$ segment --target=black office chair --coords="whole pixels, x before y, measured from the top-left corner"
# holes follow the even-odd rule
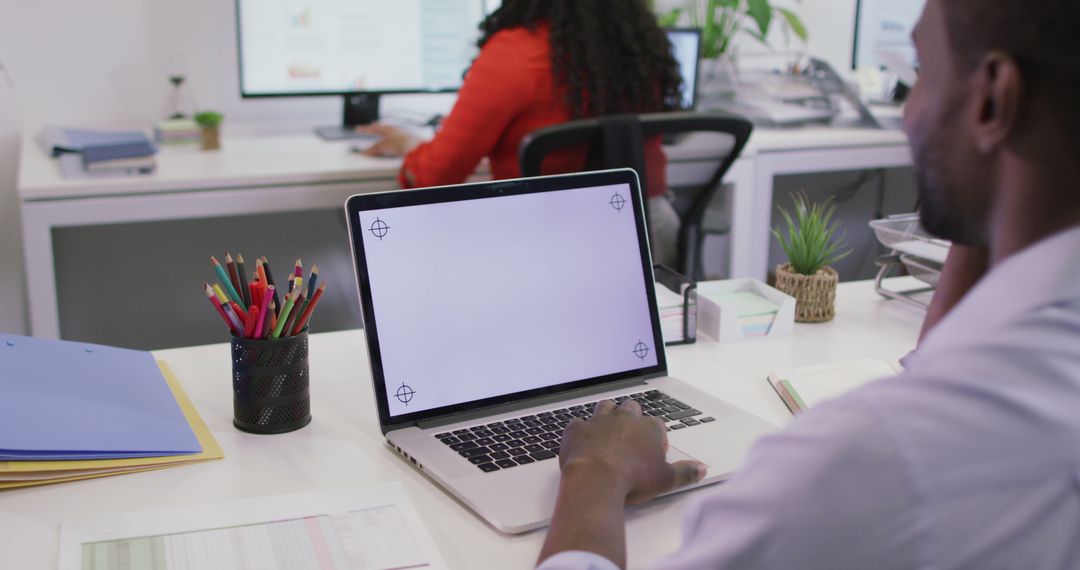
[[[538,130],[525,137],[519,148],[519,162],[523,176],[539,176],[544,158],[558,150],[572,147],[587,148],[585,170],[596,170],[628,167],[636,170],[643,186],[642,193],[648,195],[644,148],[644,140],[654,136],[672,136],[684,133],[706,131],[730,135],[730,145],[720,142],[717,147],[708,149],[719,161],[718,167],[705,184],[677,188],[680,201],[686,200],[688,204],[682,207],[676,206],[681,222],[678,244],[679,260],[676,270],[697,280],[703,279],[702,245],[706,232],[703,226],[705,215],[725,175],[742,151],[753,129],[752,123],[736,115],[717,113],[672,112],[636,115],[622,115],[576,120]]]

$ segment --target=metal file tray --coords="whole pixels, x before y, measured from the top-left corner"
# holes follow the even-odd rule
[[[938,282],[951,242],[932,237],[921,228],[919,216],[915,213],[892,216],[884,219],[871,221],[869,224],[881,244],[892,251],[878,260],[879,271],[875,279],[875,290],[884,297],[896,300],[922,308],[928,307],[926,303],[912,297],[932,290]],[[887,288],[882,284],[885,278],[894,275],[899,275],[908,273],[929,286],[928,287],[898,291]]]

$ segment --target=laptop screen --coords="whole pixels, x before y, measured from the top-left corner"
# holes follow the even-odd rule
[[[433,416],[665,369],[657,319],[636,176],[627,170],[356,196],[350,199],[348,208],[377,399],[384,424]]]

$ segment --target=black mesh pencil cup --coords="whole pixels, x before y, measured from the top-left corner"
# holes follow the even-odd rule
[[[305,330],[294,336],[273,340],[249,339],[233,336],[231,342],[233,375],[234,419],[234,427],[247,432],[265,434],[285,433],[304,427],[311,421],[310,406],[308,350],[308,334]]]

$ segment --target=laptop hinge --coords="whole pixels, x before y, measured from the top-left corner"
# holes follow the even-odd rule
[[[422,429],[433,428],[478,418],[482,418],[576,398],[644,384],[647,380],[664,375],[655,374],[610,383],[551,394],[494,406],[486,407],[418,421],[415,425]]]

